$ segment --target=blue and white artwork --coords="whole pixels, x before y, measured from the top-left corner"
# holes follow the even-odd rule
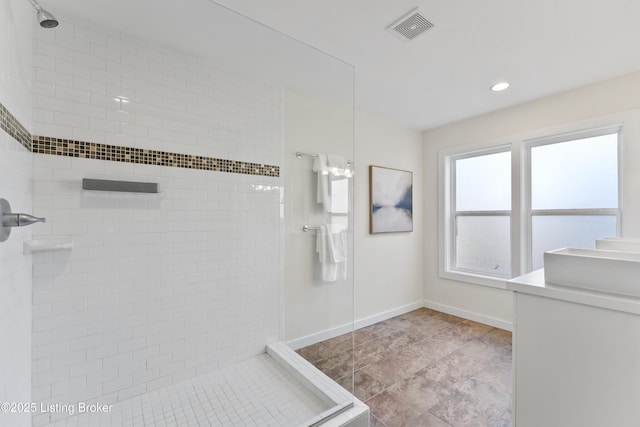
[[[412,187],[412,172],[376,166],[370,166],[370,199],[371,203],[370,218],[370,233],[403,232],[410,232],[413,228]]]

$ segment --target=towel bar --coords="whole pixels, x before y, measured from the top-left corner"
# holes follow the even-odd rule
[[[318,154],[308,153],[300,152],[296,152],[295,154],[298,159],[302,158],[303,156],[310,157],[318,157]],[[347,164],[348,166],[352,166],[352,162],[349,160],[347,160]]]

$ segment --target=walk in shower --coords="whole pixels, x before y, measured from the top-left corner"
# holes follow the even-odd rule
[[[46,219],[0,244],[0,261],[30,257],[32,294],[30,348],[32,364],[29,378],[20,378],[35,409],[0,414],[0,426],[153,425],[275,426],[368,425],[366,407],[296,354],[296,348],[353,330],[353,177],[351,168],[338,179],[331,168],[328,191],[342,195],[339,211],[328,211],[317,198],[318,180],[328,179],[314,164],[317,158],[353,162],[353,68],[345,63],[208,0],[174,2],[83,0],[41,1],[60,24],[45,30],[33,19],[32,123],[21,124],[30,134],[30,144],[2,145],[1,150],[31,152],[32,200],[11,200],[13,208]],[[330,240],[331,266],[318,243],[323,236],[339,233],[339,240]],[[27,398],[6,385],[2,397],[8,401]],[[8,0],[13,9],[31,8],[28,0]],[[353,388],[347,374],[341,386]],[[322,274],[339,267],[333,277]]]

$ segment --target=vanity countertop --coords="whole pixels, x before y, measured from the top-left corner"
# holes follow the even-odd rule
[[[561,286],[545,283],[544,274],[544,270],[540,269],[524,275],[511,279],[506,282],[507,289],[517,292],[576,303],[634,314],[640,315],[640,298],[636,298],[616,295],[602,292],[592,291],[565,286]],[[640,277],[638,281],[638,286],[640,286]]]

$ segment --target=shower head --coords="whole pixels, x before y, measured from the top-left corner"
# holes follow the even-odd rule
[[[57,27],[59,23],[57,19],[51,13],[44,9],[34,0],[30,0],[31,3],[36,10],[37,18],[39,22],[41,27],[46,28],[52,28]]]
[[[46,28],[52,28],[57,27],[59,23],[55,17],[49,12],[41,8],[37,12],[37,17],[41,27]]]

